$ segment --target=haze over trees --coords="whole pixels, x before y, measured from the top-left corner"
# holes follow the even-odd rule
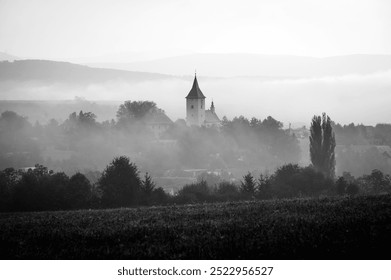
[[[152,112],[163,114],[162,110],[152,101],[127,101],[119,107],[117,114],[117,120],[98,122],[97,117],[93,112],[83,111],[71,113],[65,121],[61,122],[53,119],[45,124],[38,123],[30,124],[27,119],[13,112],[4,112],[0,120],[0,128],[3,136],[0,140],[0,168],[4,169],[8,167],[21,168],[31,167],[38,163],[45,165],[57,172],[61,171],[71,175],[79,171],[103,171],[107,163],[114,157],[120,155],[127,155],[141,167],[141,172],[151,172],[152,176],[163,176],[166,171],[182,168],[205,168],[209,170],[231,171],[239,178],[254,166],[264,169],[272,169],[286,162],[298,162],[301,156],[297,138],[287,133],[282,127],[282,123],[271,117],[267,117],[263,120],[254,118],[250,120],[242,116],[233,119],[223,118],[221,129],[204,127],[196,128],[188,128],[180,121],[171,124],[167,131],[161,134],[158,142],[145,120]]]
[[[270,116],[264,119],[236,117],[231,120],[224,117],[220,128],[212,127],[187,127],[181,120],[171,124],[158,140],[151,131],[145,118],[152,114],[164,112],[152,101],[127,101],[118,108],[117,120],[98,122],[95,113],[83,111],[71,113],[63,123],[53,120],[46,124],[29,124],[28,119],[10,111],[2,112],[0,119],[0,130],[2,137],[0,143],[1,168],[0,177],[1,184],[0,199],[2,210],[29,211],[112,207],[133,207],[141,205],[159,205],[173,203],[200,203],[204,202],[303,197],[318,197],[324,195],[342,195],[375,194],[391,191],[391,180],[381,169],[372,170],[359,177],[346,172],[334,182],[336,142],[333,129],[340,133],[338,137],[344,141],[356,136],[356,131],[363,131],[361,126],[342,126],[333,124],[327,115],[313,117],[311,128],[310,142],[311,166],[303,167],[297,164],[301,153],[296,136],[283,128],[282,123]],[[169,195],[160,187],[165,185],[158,178],[186,177],[186,168],[190,170],[204,170],[193,183],[183,183],[180,190],[173,195]],[[373,128],[374,133],[361,138],[389,143],[388,125],[379,125]],[[41,163],[30,169],[37,162]]]

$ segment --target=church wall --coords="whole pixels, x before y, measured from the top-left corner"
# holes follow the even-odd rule
[[[186,117],[187,125],[191,126],[192,125],[200,126],[204,124],[205,118],[205,100],[203,99],[186,99],[186,113],[187,111]]]

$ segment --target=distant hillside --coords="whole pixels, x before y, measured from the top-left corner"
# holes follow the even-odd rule
[[[62,62],[43,60],[17,60],[13,62],[4,61],[0,62],[0,81],[42,81],[48,83],[56,82],[84,84],[87,83],[98,83],[113,80],[122,80],[128,82],[136,82],[141,81],[174,78],[174,77],[166,75],[131,71],[95,68],[66,62]]]
[[[154,60],[128,63],[89,63],[90,66],[136,71],[155,72],[174,75],[192,74],[196,68],[200,75],[220,77],[245,76],[282,77],[310,77],[339,76],[353,74],[368,74],[376,72],[386,71],[391,69],[391,55],[358,55],[338,56],[323,58],[306,57],[302,56],[246,54],[233,53],[231,54],[194,54]]]
[[[20,59],[20,58],[17,57],[9,54],[8,53],[0,52],[0,61],[12,61]]]

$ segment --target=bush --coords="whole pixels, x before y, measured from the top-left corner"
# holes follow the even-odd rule
[[[208,202],[213,201],[213,198],[212,193],[210,189],[205,181],[200,182],[186,185],[179,191],[177,196],[176,197],[176,202],[181,203],[191,203]]]
[[[240,193],[238,187],[233,183],[226,181],[222,181],[218,186],[216,192],[217,199],[220,201],[232,201],[239,200],[240,196]]]
[[[325,192],[331,191],[333,187],[333,181],[325,177],[322,173],[317,171],[310,166],[308,167],[301,167],[296,164],[287,164],[277,169],[274,175],[270,179],[272,197],[281,198],[307,196],[317,196]]]

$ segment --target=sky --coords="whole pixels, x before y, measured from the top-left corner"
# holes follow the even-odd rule
[[[391,1],[383,0],[195,0],[0,0],[0,52],[5,52],[19,57],[70,61],[78,63],[82,61],[109,62],[139,59],[143,60],[194,53],[247,53],[323,57],[356,54],[391,54]],[[270,115],[286,123],[293,122],[308,123],[313,114],[330,113],[337,122],[373,124],[391,121],[389,111],[391,83],[391,71],[376,72],[363,75],[351,74],[343,76],[319,77],[315,79],[279,80],[275,82],[263,82],[247,80],[225,80],[221,82],[202,80],[202,88],[209,102],[214,99],[219,115],[233,117],[243,114],[246,107],[246,117],[264,118]],[[117,100],[155,100],[174,120],[185,116],[184,98],[191,86],[186,82],[167,82],[149,83],[135,85],[112,83],[101,85],[89,85],[87,89],[66,89],[57,85],[48,85],[44,87],[12,87],[8,92],[2,89],[8,85],[0,85],[1,97],[7,99],[72,99],[76,95],[92,100],[105,100],[109,98]],[[181,75],[193,75],[196,65],[189,65],[189,70]],[[202,79],[202,71],[197,71]]]
[[[165,52],[173,55],[187,53],[244,53],[281,54],[322,57],[349,54],[391,54],[391,1],[385,0],[294,0],[198,0],[194,1],[184,0],[11,0],[0,0],[0,51],[26,58],[59,59],[100,56],[110,54],[132,52]]]

